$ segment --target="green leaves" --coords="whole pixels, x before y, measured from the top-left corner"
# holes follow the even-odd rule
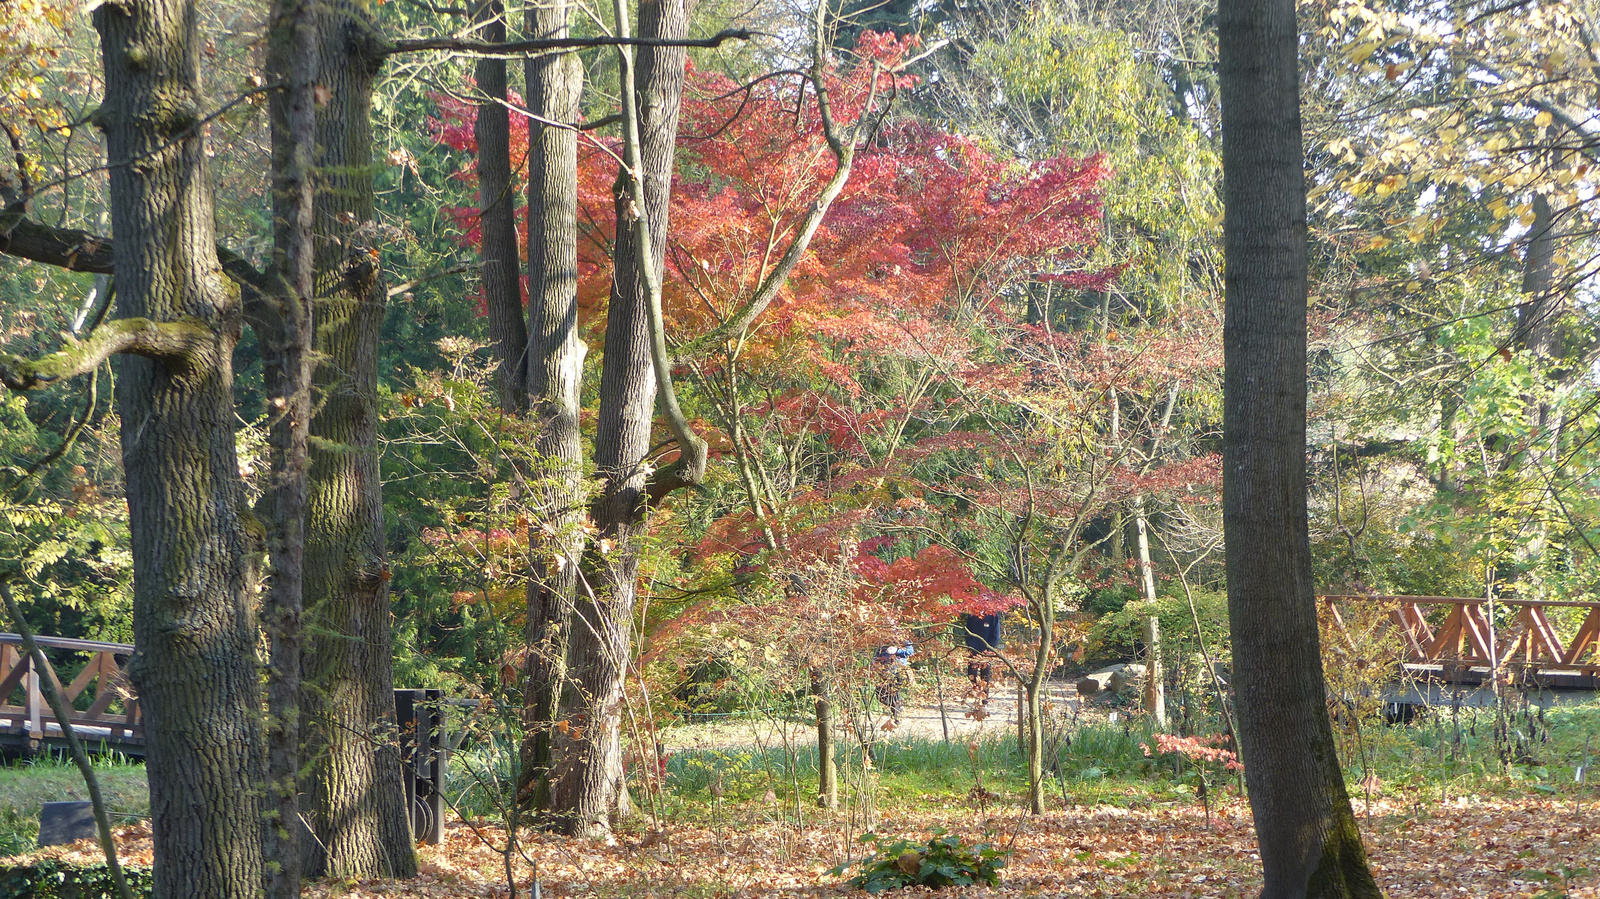
[[[998,870],[1004,866],[1008,851],[995,849],[985,844],[968,845],[939,827],[925,844],[903,839],[889,841],[875,833],[865,833],[857,841],[873,847],[873,854],[859,861],[859,873],[850,879],[849,885],[875,894],[886,890],[915,885],[937,888],[978,884],[993,886],[998,885]],[[852,863],[847,861],[831,869],[834,875],[845,874]]]

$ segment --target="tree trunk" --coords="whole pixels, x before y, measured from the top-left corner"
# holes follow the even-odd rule
[[[1030,812],[1035,815],[1043,814],[1045,810],[1044,788],[1042,706],[1041,699],[1043,677],[1030,678],[1025,691],[1027,730],[1027,750],[1029,781],[1029,800]]]
[[[1164,688],[1164,669],[1162,653],[1160,621],[1156,615],[1147,616],[1144,626],[1144,639],[1147,649],[1147,661],[1143,696],[1145,707],[1157,727],[1164,729],[1167,725]]]
[[[268,899],[296,899],[301,895],[303,829],[299,804],[301,668],[304,564],[313,337],[311,306],[314,289],[312,165],[315,151],[316,24],[314,11],[306,0],[274,0],[270,14],[268,77],[285,85],[270,96],[273,194],[273,290],[268,294],[258,330],[269,413],[270,478],[262,505],[270,510],[271,575],[261,619],[269,644],[266,735],[271,818],[265,849]]]
[[[364,13],[348,0],[320,3],[320,83],[329,93],[317,124],[319,187],[316,200],[317,349],[322,358],[315,376],[319,406],[313,419],[306,589],[309,640],[304,660],[305,809],[314,834],[305,847],[307,876],[410,877],[416,872],[395,729],[388,576],[377,442],[377,349],[387,292],[376,259],[384,240],[374,217],[370,119],[371,84],[381,64],[379,36]]]
[[[1379,897],[1349,803],[1326,709],[1306,512],[1306,330],[1307,284],[1305,198],[1299,111],[1295,6],[1292,0],[1223,0],[1219,9],[1220,72],[1222,88],[1226,282],[1224,449],[1224,525],[1228,551],[1226,563],[1240,742],[1264,872],[1263,898]]]
[[[199,49],[193,0],[136,0],[96,7],[93,21],[102,38],[106,96],[95,120],[106,134],[118,314],[163,323],[186,319],[199,337],[181,358],[121,358],[116,384],[133,560],[135,653],[128,670],[144,708],[156,899],[257,897],[262,885],[263,766],[255,618],[251,609],[265,533],[245,509],[234,440],[231,356],[238,332],[241,311],[224,286],[216,254],[203,139],[195,127],[200,114]]]
[[[1144,496],[1135,496],[1131,502],[1135,524],[1138,559],[1141,576],[1141,589],[1144,600],[1152,605],[1152,614],[1147,617],[1144,626],[1147,668],[1143,691],[1145,708],[1158,728],[1165,728],[1167,723],[1166,715],[1159,624],[1159,620],[1153,613],[1157,597],[1150,549],[1149,530]]]
[[[529,122],[529,311],[526,379],[539,432],[538,451],[544,469],[535,480],[542,495],[537,498],[554,533],[537,546],[530,541],[534,575],[528,588],[526,682],[521,795],[543,814],[553,810],[552,773],[556,764],[554,726],[559,716],[583,540],[581,529],[584,492],[579,396],[585,348],[577,332],[577,231],[576,132]],[[527,101],[535,114],[552,122],[577,122],[583,74],[580,60],[574,54],[545,54],[526,62]],[[567,36],[569,11],[565,0],[528,5],[525,28],[532,39]]]
[[[838,806],[838,779],[832,706],[827,694],[825,684],[819,672],[813,671],[811,679],[812,689],[816,702],[819,780],[818,806],[834,811]]]
[[[599,533],[584,568],[594,589],[581,593],[574,611],[564,709],[583,709],[579,732],[559,763],[554,804],[564,818],[561,827],[569,833],[596,836],[610,833],[608,817],[621,793],[622,772],[619,730],[637,584],[639,538],[643,537],[647,473],[644,461],[648,449],[656,384],[650,338],[646,273],[640,269],[630,222],[635,214],[625,173],[619,173],[616,191],[617,236],[614,249],[615,274],[608,315],[595,446],[596,477],[602,486],[590,512]],[[672,169],[687,53],[682,47],[640,47],[635,88],[640,98],[641,146],[646,218],[650,224],[651,256],[658,268],[664,257]],[[667,0],[640,4],[640,38],[681,39],[687,35],[689,10],[686,0]]]
[[[488,315],[489,332],[498,366],[496,380],[500,409],[517,414],[528,407],[527,329],[523,308],[520,259],[515,226],[515,198],[511,178],[509,110],[507,106],[507,61],[502,58],[479,58],[474,69],[478,90],[485,98],[477,104],[475,128],[480,217],[481,282]],[[495,42],[506,41],[505,9],[502,0],[478,0],[473,7],[478,40]]]
[[[1518,310],[1513,343],[1518,350],[1529,350],[1549,361],[1558,361],[1558,326],[1563,310],[1563,295],[1553,288],[1557,231],[1552,208],[1546,195],[1536,193],[1532,200],[1534,220],[1529,229],[1521,292],[1527,297]]]

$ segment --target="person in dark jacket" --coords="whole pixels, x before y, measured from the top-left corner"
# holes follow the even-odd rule
[[[964,643],[968,651],[967,674],[974,688],[981,683],[986,687],[992,682],[992,665],[987,655],[998,650],[1001,645],[999,613],[985,615],[962,615]]]

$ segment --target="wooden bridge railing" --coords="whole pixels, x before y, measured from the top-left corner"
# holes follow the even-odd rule
[[[125,674],[124,662],[134,651],[130,645],[41,636],[36,639],[42,649],[55,649],[89,653],[89,661],[70,684],[63,686],[47,656],[43,671],[36,670],[18,634],[0,634],[0,745],[27,750],[37,749],[42,743],[63,740],[60,727],[41,691],[41,677],[46,678],[60,691],[69,707],[92,686],[94,699],[87,710],[74,710],[70,722],[87,744],[105,742],[127,748],[143,747],[143,724],[138,700]],[[11,699],[20,686],[23,694],[22,705],[12,704]],[[121,711],[111,711],[111,705],[120,699]]]
[[[1496,598],[1496,607],[1516,610],[1515,619],[1500,626],[1497,633],[1490,629],[1485,598],[1425,596],[1358,595],[1319,596],[1335,628],[1348,635],[1339,607],[1341,603],[1379,603],[1393,606],[1389,613],[1390,623],[1404,642],[1405,662],[1412,665],[1454,665],[1469,668],[1488,668],[1497,661],[1500,666],[1537,674],[1556,672],[1594,677],[1600,668],[1600,602]],[[1546,615],[1551,608],[1579,608],[1587,613],[1571,640],[1565,645]],[[1450,606],[1442,621],[1437,621],[1439,606]],[[1491,652],[1490,633],[1494,633],[1495,652]]]

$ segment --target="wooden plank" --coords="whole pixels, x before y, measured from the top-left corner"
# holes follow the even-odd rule
[[[1324,605],[1331,619],[1332,625],[1343,638],[1345,643],[1350,649],[1354,650],[1355,646],[1347,627],[1335,603],[1331,600],[1325,600]]]
[[[1552,662],[1559,663],[1564,657],[1565,653],[1559,638],[1542,607],[1529,607],[1524,610],[1530,618],[1535,641],[1538,645],[1538,654]]]
[[[1489,637],[1490,629],[1482,605],[1462,606],[1466,611],[1463,629],[1470,637],[1474,653],[1473,659],[1482,661],[1487,664],[1492,662]]]
[[[1429,660],[1427,648],[1434,640],[1434,634],[1415,604],[1403,603],[1390,613],[1406,642],[1411,661],[1424,662]]]
[[[1436,662],[1448,658],[1460,658],[1461,648],[1463,640],[1463,606],[1457,605],[1451,612],[1427,648],[1426,660]]]
[[[1562,660],[1563,665],[1574,665],[1583,654],[1600,640],[1600,608],[1589,612],[1572,641],[1568,646]]]
[[[101,667],[100,660],[104,654],[96,653],[91,656],[89,661],[66,689],[65,698],[66,703],[70,705],[80,696],[88,685],[99,677],[101,673]]]
[[[43,736],[42,717],[42,698],[38,672],[32,669],[36,667],[30,664],[26,676],[26,700],[28,731],[31,737],[37,738]]]
[[[4,679],[0,681],[0,703],[5,703],[12,691],[17,688],[31,667],[31,662],[24,658],[14,658],[13,663]],[[26,708],[25,703],[24,706],[15,708]],[[8,703],[6,707],[10,707]]]
[[[1458,605],[1484,602],[1482,597],[1417,596],[1407,595],[1323,595],[1318,598],[1345,601],[1392,602],[1403,602],[1421,604],[1443,604]],[[1600,609],[1600,601],[1522,599],[1508,597],[1496,599],[1497,604],[1512,606],[1558,607]]]

